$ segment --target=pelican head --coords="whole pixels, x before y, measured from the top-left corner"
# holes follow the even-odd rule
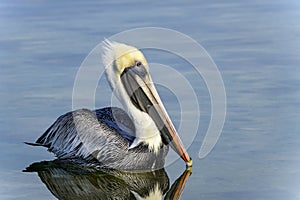
[[[106,40],[103,46],[103,61],[106,68],[106,72],[107,78],[114,93],[127,111],[135,126],[135,134],[136,138],[129,148],[133,148],[142,143],[146,144],[152,152],[157,152],[161,148],[162,144],[170,145],[174,151],[178,153],[188,166],[192,166],[192,161],[184,147],[174,126],[170,119],[156,90],[149,73],[149,67],[145,58],[141,51],[134,47],[128,45]]]

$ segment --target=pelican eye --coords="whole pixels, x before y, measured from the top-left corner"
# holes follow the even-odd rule
[[[138,67],[139,67],[143,64],[139,61],[136,61],[135,65]]]

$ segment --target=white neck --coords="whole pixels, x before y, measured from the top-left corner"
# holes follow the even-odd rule
[[[150,150],[153,150],[156,154],[158,151],[162,143],[160,133],[151,117],[146,113],[141,111],[134,107],[135,108],[130,108],[128,109],[130,117],[134,123],[136,131],[136,138],[132,145],[131,144],[130,148],[133,148],[141,143],[144,143],[148,145]]]
[[[135,134],[136,138],[129,148],[133,148],[137,146],[141,143],[148,145],[149,149],[154,152],[157,153],[161,146],[162,142],[161,135],[160,137],[160,132],[152,119],[147,113],[143,112],[134,106],[120,81],[117,81],[115,87],[116,85],[116,90],[115,88],[114,92],[117,97],[127,111],[135,127]]]
[[[120,69],[118,70],[113,61],[127,51],[130,50],[139,51],[132,47],[121,44],[115,42],[111,42],[107,40],[104,46],[103,58],[103,62],[106,67],[106,72],[107,78],[114,93],[119,100],[127,111],[131,119],[134,124],[136,132],[135,133],[136,138],[133,143],[129,148],[133,148],[141,143],[146,143],[149,147],[149,149],[157,153],[161,146],[162,142],[161,138],[160,133],[151,117],[147,113],[143,112],[134,106],[131,101],[120,79],[121,74]]]

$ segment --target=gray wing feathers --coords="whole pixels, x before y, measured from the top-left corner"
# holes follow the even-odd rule
[[[75,158],[79,157],[87,160],[96,159],[102,163],[119,160],[123,152],[125,155],[129,145],[127,140],[120,135],[111,127],[98,118],[94,112],[86,109],[80,109],[61,116],[56,121],[36,142],[37,143],[47,147],[50,151],[54,153],[60,158]]]
[[[67,113],[58,118],[50,128],[38,139],[34,145],[38,145],[47,147],[49,151],[54,153],[58,157],[64,159],[70,159],[76,162],[79,162],[85,165],[126,170],[131,170],[158,169],[164,166],[164,159],[168,151],[168,146],[163,145],[163,147],[156,154],[150,151],[147,146],[140,145],[132,149],[128,149],[130,144],[133,140],[134,126],[127,114],[121,108],[103,108],[95,111],[91,111],[86,109],[82,109]]]

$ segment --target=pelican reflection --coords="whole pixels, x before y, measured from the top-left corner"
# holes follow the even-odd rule
[[[23,171],[26,172],[37,172],[39,177],[53,195],[59,199],[180,199],[183,190],[187,180],[191,174],[191,168],[188,168],[170,187],[169,178],[164,169],[154,171],[142,172],[127,172],[115,170],[101,169],[96,170],[92,169],[84,169],[72,164],[63,162],[59,160],[55,160],[53,161],[45,161],[32,164]]]

